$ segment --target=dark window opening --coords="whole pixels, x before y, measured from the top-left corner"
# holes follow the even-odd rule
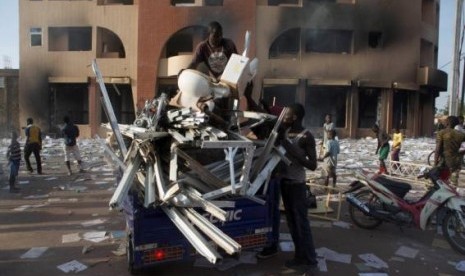
[[[300,28],[295,28],[286,31],[279,36],[279,37],[275,39],[270,48],[269,53],[269,58],[295,57],[299,55],[300,49],[300,38],[301,32]]]
[[[164,53],[165,51],[165,57],[168,58],[174,56],[185,54],[191,54],[194,52],[196,44],[202,40],[206,39],[207,35],[207,28],[203,26],[191,26],[193,27],[188,27],[177,32],[168,40],[165,46]]]
[[[105,28],[97,27],[97,58],[125,58],[125,51],[124,46],[120,38],[112,31]]]
[[[359,115],[358,128],[372,128],[377,122],[378,117],[377,113],[378,109],[378,98],[380,94],[379,90],[375,89],[361,89],[359,95]]]
[[[268,0],[268,5],[271,6],[288,5],[298,5],[300,4],[300,0]]]
[[[305,52],[330,53],[343,53],[345,54],[352,53],[352,31],[344,30],[323,30],[309,29],[305,31]]]
[[[223,0],[205,0],[205,6],[222,6],[223,4]]]
[[[97,5],[133,5],[134,3],[134,1],[132,0],[98,0],[97,3]]]
[[[171,4],[172,6],[183,5],[195,5],[196,1],[197,0],[171,0]]]
[[[409,96],[408,92],[402,91],[396,91],[394,92],[393,103],[393,128],[398,127],[401,129],[406,129],[408,124],[408,116],[407,116],[409,101]]]
[[[49,51],[90,51],[92,48],[92,27],[49,27]]]
[[[270,106],[278,106],[283,107],[287,106],[296,102],[297,85],[275,85],[273,86],[265,86],[263,89],[263,93],[262,97],[265,102]]]
[[[37,28],[33,27],[35,28],[30,28],[30,46],[42,46],[42,28]]]
[[[132,90],[130,85],[124,84],[114,84],[116,85],[109,84],[105,84],[108,94],[108,95],[118,123],[125,124],[132,124],[135,119],[135,114],[133,100]],[[101,119],[102,123],[108,123],[108,118],[102,106],[101,113]]]
[[[312,127],[322,127],[323,125],[326,114],[331,114],[333,122],[337,128],[344,128],[346,123],[346,104],[349,88],[343,87],[311,86],[307,88],[305,99],[305,107],[306,111],[305,118],[305,125],[307,128]]]
[[[372,48],[378,48],[382,47],[382,33],[380,32],[371,31],[368,35],[368,45]]]
[[[87,84],[81,83],[67,83],[65,84],[51,84],[50,87],[51,91],[50,98],[50,108],[51,106],[50,119],[51,126],[50,128],[52,132],[60,133],[60,127],[63,123],[63,118],[65,115],[70,117],[75,124],[89,124],[89,110],[88,89]]]

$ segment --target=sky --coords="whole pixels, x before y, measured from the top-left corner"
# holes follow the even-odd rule
[[[19,0],[0,0],[0,68],[4,68],[9,64],[11,68],[19,68],[19,49],[18,4]],[[454,49],[455,19],[456,0],[440,0],[441,7],[440,12],[439,37],[438,54],[438,69],[447,72],[450,80],[448,80],[449,92],[451,89],[453,64],[452,63]],[[448,92],[441,92],[439,97],[436,100],[436,108],[443,109],[448,99]]]

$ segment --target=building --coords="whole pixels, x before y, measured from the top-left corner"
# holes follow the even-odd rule
[[[20,91],[21,123],[29,116],[36,117],[42,127],[53,133],[64,114],[71,115],[88,137],[97,133],[101,122],[107,120],[100,106],[99,90],[89,64],[96,59],[104,77],[118,120],[122,123],[131,123],[135,112],[143,106],[144,102],[163,91],[168,92],[176,88],[176,74],[188,64],[197,43],[205,38],[208,22],[217,20],[222,24],[224,36],[234,40],[239,51],[243,51],[244,35],[247,30],[252,31],[252,40],[249,56],[259,58],[259,71],[254,82],[254,96],[275,104],[284,105],[295,101],[303,103],[307,109],[305,121],[307,127],[319,132],[326,112],[332,114],[340,136],[356,138],[372,134],[370,128],[376,123],[389,130],[398,125],[409,136],[431,135],[433,129],[435,97],[447,89],[447,74],[437,69],[439,0],[156,0],[74,0],[20,0]]]
[[[0,69],[0,124],[3,128],[0,128],[0,137],[11,137],[11,131],[16,131],[18,134],[20,129],[19,124],[19,109],[18,96],[19,70],[15,69]]]

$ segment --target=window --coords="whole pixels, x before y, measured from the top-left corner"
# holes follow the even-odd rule
[[[80,124],[89,124],[89,104],[87,83],[61,83],[57,84],[53,83],[50,86],[50,90],[52,94],[50,98],[50,106],[54,107],[49,111],[52,119],[52,125],[57,125],[62,123],[62,118],[66,115],[70,116],[75,123]]]
[[[118,122],[124,124],[132,124],[135,119],[135,114],[133,102],[133,98],[131,86],[128,84],[114,84],[112,85],[106,84],[106,87],[110,101],[112,104],[115,114],[115,116]],[[102,123],[108,123],[108,118],[103,108],[101,110],[101,119]]]
[[[293,5],[298,6],[300,5],[300,0],[268,0],[268,5],[271,6],[287,5],[289,6]]]
[[[262,98],[270,107],[276,105],[282,107],[287,106],[296,102],[296,98],[297,86],[295,85],[275,85],[271,86],[267,86],[263,87],[263,94]]]
[[[407,91],[395,91],[394,95],[393,96],[393,127],[398,127],[401,129],[406,129],[408,124],[408,118],[407,113],[408,115],[409,97],[408,98],[409,94]]]
[[[435,61],[434,63],[435,53],[435,49],[432,43],[426,40],[422,39],[421,38],[420,47],[420,66],[434,67]]]
[[[90,51],[92,48],[92,27],[49,27],[49,51]]]
[[[42,46],[42,28],[33,27],[31,28],[30,29],[30,46]]]
[[[97,3],[97,5],[133,5],[133,0],[98,0]]]
[[[269,53],[269,58],[295,57],[297,57],[300,51],[300,36],[301,32],[300,28],[295,28],[286,31],[280,35],[277,39],[275,39],[270,48]]]
[[[380,91],[377,89],[372,89],[366,88],[368,89],[361,89],[359,95],[359,115],[358,128],[372,128],[375,123],[377,123],[378,117],[378,99],[380,95]]]
[[[223,4],[223,0],[171,0],[171,5],[174,6],[218,6],[222,6]]]
[[[308,86],[305,97],[305,107],[306,111],[305,118],[305,127],[320,127],[323,125],[326,114],[331,114],[335,126],[339,128],[344,128],[346,121],[346,99],[350,88],[345,87],[325,86]]]
[[[374,31],[370,31],[368,35],[368,43],[369,47],[374,48],[378,48],[382,47],[382,33],[380,32]]]
[[[96,37],[97,43],[96,47],[97,49],[97,58],[125,58],[125,51],[124,46],[121,40],[115,33],[108,29],[100,27],[97,27],[97,39]]]
[[[343,53],[345,54],[352,53],[352,31],[344,30],[324,30],[308,29],[305,34],[306,38],[305,43],[305,52],[328,53]]]

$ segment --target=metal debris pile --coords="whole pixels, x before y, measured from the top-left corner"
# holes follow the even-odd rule
[[[241,245],[228,236],[193,208],[200,208],[224,223],[227,218],[227,212],[221,208],[234,206],[234,201],[230,200],[233,196],[241,196],[265,204],[257,193],[266,193],[266,185],[272,171],[281,160],[286,160],[284,148],[275,146],[277,131],[286,109],[277,120],[267,141],[253,141],[240,134],[240,128],[236,126],[224,130],[209,124],[209,115],[191,108],[174,108],[168,105],[167,97],[163,94],[157,98],[146,102],[145,106],[132,125],[118,125],[108,98],[104,83],[95,61],[93,67],[103,95],[104,107],[110,122],[108,126],[113,131],[120,153],[124,158],[120,166],[124,171],[109,204],[111,209],[121,209],[125,198],[130,190],[139,194],[146,208],[161,208],[198,252],[211,262],[216,263],[222,257],[204,237],[208,237],[228,254],[234,254],[241,251]],[[229,118],[231,122],[236,122],[245,118],[257,124],[263,122],[276,120],[276,116],[252,112],[242,112],[235,110]]]

